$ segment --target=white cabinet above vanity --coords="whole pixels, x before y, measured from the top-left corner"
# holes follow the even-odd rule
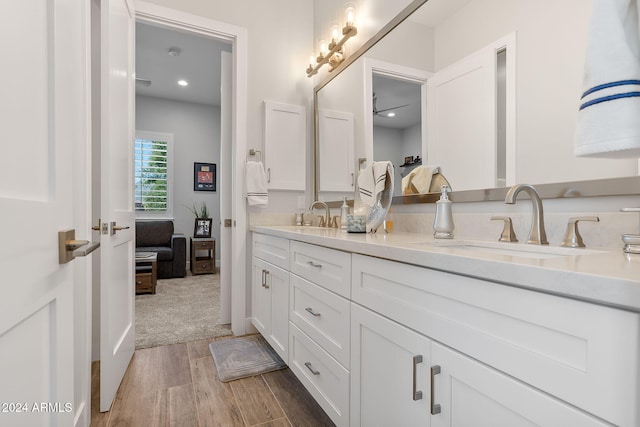
[[[337,425],[453,425],[571,425],[590,426],[607,425],[636,426],[640,424],[640,296],[640,264],[622,254],[604,251],[544,259],[478,251],[428,244],[426,237],[407,234],[354,235],[334,230],[283,226],[254,227],[254,258],[262,252],[265,239],[275,239],[279,247],[288,246],[289,277],[288,310],[289,329],[288,362],[292,370]],[[599,263],[603,274],[593,274]]]

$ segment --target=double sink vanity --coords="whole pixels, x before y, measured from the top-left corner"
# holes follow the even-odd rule
[[[291,226],[253,226],[252,321],[337,425],[489,425],[636,426],[640,424],[640,366],[640,255],[623,254],[622,249],[572,248],[472,240],[433,240],[429,235],[405,232],[353,234],[330,228]]]

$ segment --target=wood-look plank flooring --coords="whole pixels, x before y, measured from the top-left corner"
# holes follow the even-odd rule
[[[109,412],[99,413],[99,361],[92,364],[92,427],[151,426],[205,427],[214,426],[255,426],[268,427],[301,426],[333,426],[334,424],[288,368],[252,377],[225,383],[218,381],[216,368],[208,346],[211,341],[228,338],[223,337],[186,343],[136,350]]]

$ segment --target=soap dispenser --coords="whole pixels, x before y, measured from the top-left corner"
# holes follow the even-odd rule
[[[341,207],[340,225],[340,229],[344,231],[348,230],[347,229],[347,217],[349,213],[349,207],[347,203],[347,200],[346,195],[343,199],[343,203]]]
[[[439,239],[449,239],[453,238],[454,223],[453,221],[451,201],[449,200],[448,193],[451,189],[446,185],[441,185],[441,194],[440,199],[436,203],[436,210],[433,227],[434,229],[434,238]]]

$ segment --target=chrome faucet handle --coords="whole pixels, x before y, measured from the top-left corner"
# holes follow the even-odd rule
[[[515,232],[512,225],[512,220],[510,217],[500,216],[492,216],[490,220],[500,220],[504,221],[504,227],[500,237],[498,241],[505,242],[518,242]]]
[[[582,247],[586,247],[581,236],[578,229],[578,221],[586,221],[599,222],[599,216],[586,216],[584,217],[574,217],[570,218],[567,227],[563,240],[560,246],[565,247],[577,248]]]

